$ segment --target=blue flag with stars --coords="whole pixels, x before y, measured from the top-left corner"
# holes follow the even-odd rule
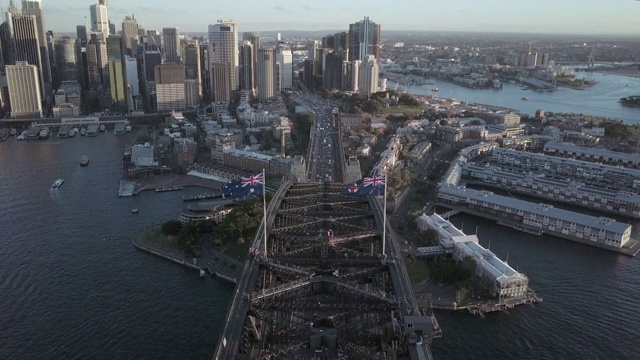
[[[257,175],[253,175],[234,180],[224,185],[221,190],[222,197],[230,197],[234,198],[239,197],[254,196],[263,195],[264,191],[264,177],[262,173]]]

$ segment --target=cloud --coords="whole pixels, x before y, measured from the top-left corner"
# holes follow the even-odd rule
[[[272,9],[277,10],[286,10],[281,6],[276,6]]]
[[[304,9],[308,11],[319,11],[321,10],[317,7],[313,5],[308,4],[302,7],[304,8]]]

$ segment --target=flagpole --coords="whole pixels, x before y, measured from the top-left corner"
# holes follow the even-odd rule
[[[264,256],[265,260],[266,260],[268,256],[267,237],[267,224],[266,191],[266,177],[265,170],[263,167],[263,173],[262,171],[263,179],[263,224],[264,240],[263,238],[264,244]]]
[[[384,188],[384,192],[383,219],[383,243],[382,252],[383,258],[386,258],[386,227],[387,223],[386,219],[387,195],[387,179],[386,170],[385,172]]]

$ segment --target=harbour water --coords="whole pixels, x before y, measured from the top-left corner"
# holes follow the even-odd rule
[[[553,112],[578,113],[607,117],[622,120],[628,124],[640,124],[640,109],[621,106],[619,102],[620,98],[632,95],[640,95],[640,78],[635,78],[597,73],[577,72],[577,77],[598,81],[595,86],[582,90],[577,90],[561,87],[556,91],[547,93],[524,90],[516,84],[505,83],[502,90],[482,89],[471,89],[447,82],[439,81],[434,85],[415,85],[409,86],[409,93],[420,95],[433,95],[484,104],[516,109],[523,113],[533,116],[538,108]],[[396,83],[389,81],[387,88],[394,89]],[[400,84],[397,90],[406,90],[405,86]],[[434,93],[430,90],[436,87],[440,90]],[[522,97],[530,99],[523,102]]]
[[[194,194],[203,191],[196,189],[163,193],[147,192],[133,198],[117,198],[117,191],[124,145],[133,141],[136,135],[130,134],[119,137],[107,132],[91,138],[79,136],[62,140],[55,137],[42,141],[15,141],[12,137],[0,144],[0,291],[0,359],[182,359],[210,359],[217,343],[217,332],[224,320],[234,287],[210,276],[202,280],[196,272],[136,250],[130,242],[150,224],[178,217],[183,195]],[[66,180],[58,190],[50,190],[51,185],[58,177]],[[92,160],[89,166],[81,167],[78,162],[84,154]],[[141,209],[138,215],[131,214],[133,208]]]
[[[184,195],[201,193],[201,189],[159,193],[147,191],[136,197],[120,198],[116,197],[123,146],[134,139],[135,133],[117,137],[108,132],[94,138],[80,137],[61,140],[53,137],[46,141],[18,142],[11,138],[0,144],[0,215],[0,359],[103,358],[149,359],[172,358],[210,359],[232,295],[233,286],[213,278],[200,279],[195,272],[136,250],[130,242],[149,224],[177,217]],[[463,313],[436,312],[445,335],[434,343],[433,352],[436,359],[633,359],[638,358],[636,328],[640,320],[640,260],[550,237],[528,235],[472,216],[460,215],[453,218],[454,223],[472,234],[477,227],[482,244],[529,276],[531,285],[544,300],[541,305],[520,307],[507,313],[493,313],[482,319]],[[51,191],[50,186],[57,177],[66,180],[60,189]],[[87,168],[78,166],[82,154],[92,159]],[[133,208],[141,209],[138,215],[130,214]]]

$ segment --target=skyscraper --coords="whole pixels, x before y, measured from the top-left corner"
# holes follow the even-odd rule
[[[381,41],[380,36],[381,26],[370,20],[368,16],[363,19],[365,20],[349,25],[348,41],[349,61],[357,60],[366,61],[367,59],[367,55],[373,55],[377,61],[380,56]]]
[[[374,93],[378,91],[379,71],[379,67],[377,61],[373,55],[368,55],[366,59],[361,62],[359,71],[358,82],[358,91],[363,92],[369,94]]]
[[[118,109],[123,109],[126,107],[125,80],[125,76],[123,66],[122,39],[120,35],[111,35],[107,38],[107,42],[106,46],[107,48],[108,64],[109,80],[112,102],[114,107]]]
[[[138,38],[138,33],[139,27],[137,21],[133,15],[129,16],[127,15],[122,23],[122,29],[123,45],[126,55],[133,56],[136,49],[133,48],[133,40]]]
[[[231,91],[237,90],[238,86],[237,82],[239,61],[238,54],[238,34],[236,24],[234,20],[218,20],[216,24],[209,25],[209,57],[211,72],[212,89],[214,99],[223,98],[230,99]],[[213,63],[225,63],[229,72],[227,78],[229,79],[228,84],[217,81],[225,78],[213,74]],[[224,69],[218,65],[217,70]]]
[[[88,41],[87,29],[85,25],[77,25],[76,27],[76,31],[77,37],[82,43],[83,47]]]
[[[41,61],[40,70],[42,74],[41,78],[44,82],[43,87],[44,94],[50,94],[52,87],[52,78],[50,56],[47,44],[48,44],[46,35],[44,18],[40,0],[22,0],[22,11],[23,15],[31,15],[35,17],[35,20],[37,29],[37,33],[40,49],[40,53]]]
[[[185,108],[185,71],[183,65],[173,64],[162,64],[155,67],[156,89],[156,111],[160,112],[164,111],[181,110]]]
[[[19,118],[42,117],[42,101],[40,85],[40,75],[37,66],[29,64],[24,61],[19,61],[14,65],[6,65],[6,71],[8,88],[11,105],[11,114],[13,118]]]
[[[279,72],[279,76],[280,90],[290,90],[293,86],[293,62],[292,51],[288,48],[279,47],[277,54],[277,60]]]
[[[37,66],[40,75],[39,78],[40,84],[44,84],[42,68],[42,63],[41,48],[38,35],[36,17],[32,15],[22,15],[14,6],[7,14],[7,22],[9,26],[12,49],[8,49],[14,56],[13,61],[17,62],[21,61],[26,62],[31,65]],[[40,96],[44,98],[44,90],[42,86],[37,87],[41,92]]]
[[[109,21],[108,17],[107,2],[102,0],[101,0],[99,4],[95,4],[90,6],[90,12],[91,28],[92,32],[98,33],[102,34],[104,39],[110,35]]]
[[[275,99],[276,95],[276,77],[277,73],[276,64],[276,49],[272,47],[260,48],[257,52],[257,77],[258,99],[261,101],[265,101]]]
[[[202,89],[200,55],[200,41],[197,39],[191,39],[181,41],[182,46],[183,62],[185,66],[185,102],[186,107],[194,107],[199,105],[202,94]]]
[[[163,50],[165,58],[165,63],[181,64],[182,60],[181,58],[180,45],[180,32],[178,28],[163,28],[163,39],[162,37],[163,45]]]
[[[252,43],[248,41],[243,41],[240,47],[239,58],[239,84],[241,90],[248,90],[253,91],[254,87],[254,83],[255,75],[254,71],[255,57],[255,50]]]

